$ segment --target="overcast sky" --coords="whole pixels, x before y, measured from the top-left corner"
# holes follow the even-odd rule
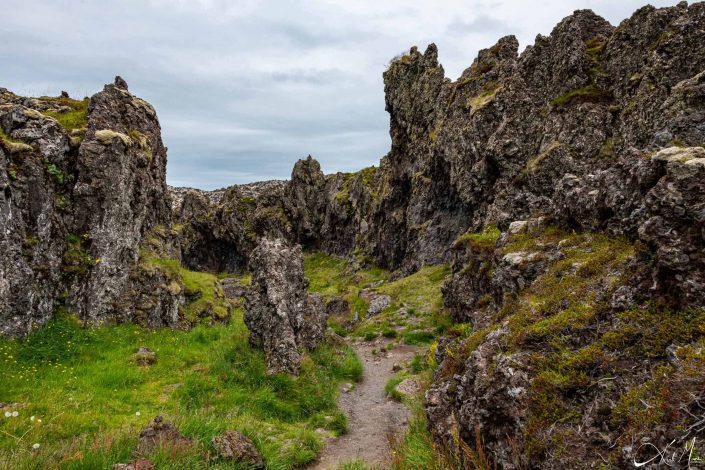
[[[489,47],[505,34],[517,35],[522,51],[539,33],[547,35],[559,20],[580,8],[590,8],[616,25],[644,3],[633,0],[306,0],[259,1],[255,0],[1,0],[0,45],[0,85],[23,95],[57,95],[62,89],[77,97],[96,93],[118,73],[128,82],[131,91],[152,103],[158,112],[169,157],[167,180],[173,185],[212,189],[238,183],[288,177],[295,160],[310,154],[320,161],[325,172],[350,171],[374,164],[389,150],[388,117],[384,109],[382,74],[390,59],[416,45],[423,51],[428,43],[435,42],[447,76],[454,79],[471,64],[479,49]],[[678,2],[657,0],[655,6],[673,5]]]

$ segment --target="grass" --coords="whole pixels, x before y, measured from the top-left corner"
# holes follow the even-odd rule
[[[609,101],[613,98],[610,93],[599,88],[595,84],[591,84],[571,90],[563,95],[556,97],[552,102],[553,107],[561,107],[576,103],[596,103]]]
[[[11,155],[12,154],[33,150],[31,146],[19,140],[12,138],[8,135],[0,128],[0,141]]]
[[[408,344],[425,345],[436,339],[438,335],[450,326],[450,319],[443,309],[441,286],[450,272],[449,265],[442,264],[434,266],[425,266],[412,275],[389,282],[384,283],[373,289],[376,293],[390,296],[392,302],[390,306],[378,314],[370,318],[366,318],[352,333],[370,340],[379,336],[396,337]]]
[[[369,304],[359,297],[360,290],[378,282],[384,282],[390,274],[385,270],[373,266],[353,273],[348,271],[348,262],[343,259],[320,252],[311,252],[304,255],[304,268],[306,277],[310,280],[309,290],[320,294],[328,300],[336,297],[340,297],[347,301],[351,308],[351,316],[357,315],[362,319],[366,313]],[[332,318],[334,330],[340,321],[349,320],[349,318]],[[341,333],[346,333],[339,329]]]
[[[76,100],[69,98],[61,98],[41,97],[40,100],[55,102],[69,108],[69,111],[61,112],[46,111],[43,114],[54,119],[69,133],[75,129],[82,129],[86,127],[88,122],[88,107],[90,100],[87,98],[83,100]]]
[[[464,244],[471,244],[481,248],[493,248],[501,234],[501,231],[494,225],[489,225],[479,232],[466,233],[457,238],[454,243],[454,247],[457,248]]]
[[[499,91],[503,88],[501,85],[493,81],[488,81],[483,85],[483,89],[479,95],[469,98],[465,106],[473,113],[481,109],[491,102]]]
[[[209,442],[214,435],[229,429],[239,430],[252,439],[263,454],[270,469],[288,469],[312,460],[323,443],[315,429],[323,426],[334,436],[344,431],[346,423],[336,406],[337,383],[359,379],[362,367],[351,349],[343,347],[322,346],[304,360],[301,375],[297,378],[284,375],[266,376],[264,354],[248,347],[246,330],[239,311],[229,324],[196,327],[190,331],[163,329],[152,331],[132,325],[108,326],[86,330],[68,315],[58,318],[32,333],[25,341],[0,340],[1,402],[6,404],[4,410],[18,411],[20,416],[7,418],[0,414],[0,469],[108,468],[112,463],[129,461],[135,448],[139,431],[157,414],[176,424],[180,432],[193,439],[193,445],[177,453],[157,451],[147,456],[160,468],[238,468],[232,464],[216,460]],[[141,345],[157,352],[157,363],[149,367],[138,367],[132,355]]]

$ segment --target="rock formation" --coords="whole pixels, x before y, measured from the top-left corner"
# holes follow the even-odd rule
[[[705,293],[705,50],[705,3],[681,4],[666,8],[643,7],[616,27],[587,9],[576,11],[519,55],[517,39],[509,35],[483,51],[455,82],[446,78],[433,43],[422,54],[416,47],[392,61],[383,76],[392,147],[379,165],[354,173],[325,175],[312,157],[296,163],[290,180],[236,186],[212,192],[165,187],[166,154],[153,108],[131,94],[122,78],[85,102],[64,97],[31,99],[0,91],[0,334],[18,336],[47,321],[56,309],[70,309],[89,322],[136,321],[152,326],[179,324],[179,308],[187,294],[172,272],[141,260],[139,249],[156,244],[160,255],[189,268],[214,272],[253,270],[246,317],[253,344],[265,348],[270,372],[297,372],[301,350],[313,348],[323,336],[326,309],[321,299],[307,296],[300,245],[391,269],[394,277],[408,274],[426,264],[452,262],[452,274],[443,290],[445,304],[455,321],[473,324],[469,337],[440,339],[436,354],[439,367],[425,402],[433,438],[456,453],[482,444],[501,468],[597,466],[608,461],[617,466],[644,456],[643,443],[663,446],[692,437],[692,416],[700,416],[703,362],[695,344]],[[645,415],[632,405],[654,398]]]
[[[140,245],[146,233],[159,224],[168,225],[171,221],[165,178],[166,156],[155,111],[150,105],[129,93],[123,80],[116,80],[116,85],[108,85],[88,101],[76,101],[65,97],[32,99],[19,97],[0,89],[0,184],[3,188],[0,215],[2,258],[0,262],[0,330],[3,334],[20,335],[51,317],[57,303],[66,306],[89,322],[134,320],[136,307],[132,300],[142,287],[130,277],[137,263]],[[164,298],[160,304],[166,312],[151,316],[153,325],[171,324],[178,301]],[[151,297],[158,294],[160,282],[146,294]]]
[[[324,336],[326,327],[326,309],[321,295],[307,293],[308,282],[304,276],[301,246],[290,247],[284,240],[263,238],[253,252],[250,259],[250,268],[252,272],[252,282],[245,298],[245,322],[250,332],[250,343],[255,347],[263,348],[266,355],[268,373],[288,372],[294,374],[298,374],[301,358],[301,351],[314,349]]]

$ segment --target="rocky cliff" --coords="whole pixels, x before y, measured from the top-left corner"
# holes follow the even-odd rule
[[[170,224],[171,220],[165,181],[166,156],[155,111],[148,103],[130,94],[124,81],[119,78],[89,100],[77,101],[67,97],[30,99],[18,97],[4,89],[0,93],[0,151],[2,199],[0,244],[3,254],[0,264],[0,327],[3,334],[20,335],[49,318],[57,308],[69,308],[89,322],[132,320],[135,314],[134,299],[142,288],[131,279],[143,238],[154,226]]]
[[[422,54],[415,48],[392,62],[384,75],[392,148],[379,165],[353,174],[323,175],[316,161],[309,159],[297,162],[289,182],[281,183],[261,197],[246,196],[234,187],[216,204],[206,204],[217,213],[206,225],[203,236],[221,232],[216,241],[243,252],[237,260],[206,262],[210,267],[231,268],[244,265],[249,249],[245,239],[270,233],[339,255],[356,251],[384,267],[410,272],[424,264],[451,260],[453,240],[492,223],[505,230],[512,221],[542,215],[575,229],[600,230],[643,240],[653,248],[657,258],[653,283],[665,294],[686,302],[702,302],[703,285],[699,235],[692,222],[700,221],[697,197],[689,201],[667,200],[674,185],[685,191],[701,189],[697,177],[703,140],[702,109],[705,54],[696,45],[701,38],[702,4],[669,8],[644,7],[616,28],[589,10],[578,11],[561,22],[548,37],[540,37],[519,56],[516,38],[504,37],[493,47],[483,51],[455,83],[445,77],[433,44]],[[656,152],[671,146],[671,158]],[[195,201],[184,201],[182,213]]]

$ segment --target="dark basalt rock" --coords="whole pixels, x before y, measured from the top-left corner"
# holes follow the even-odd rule
[[[283,372],[298,374],[302,350],[313,350],[324,338],[326,326],[326,309],[321,295],[307,293],[308,281],[304,276],[301,246],[291,246],[283,240],[263,238],[250,257],[250,268],[252,272],[252,282],[245,298],[246,313],[244,319],[250,333],[250,345],[264,349],[267,360],[267,370],[269,374]]]
[[[237,462],[245,467],[260,470],[265,468],[265,462],[263,457],[251,440],[242,434],[236,431],[227,431],[221,435],[214,437],[212,441],[214,447],[219,457]]]
[[[137,455],[146,455],[158,448],[164,448],[168,451],[176,450],[192,445],[192,440],[180,434],[174,425],[164,421],[162,416],[158,416],[140,432],[139,439],[136,451]]]

